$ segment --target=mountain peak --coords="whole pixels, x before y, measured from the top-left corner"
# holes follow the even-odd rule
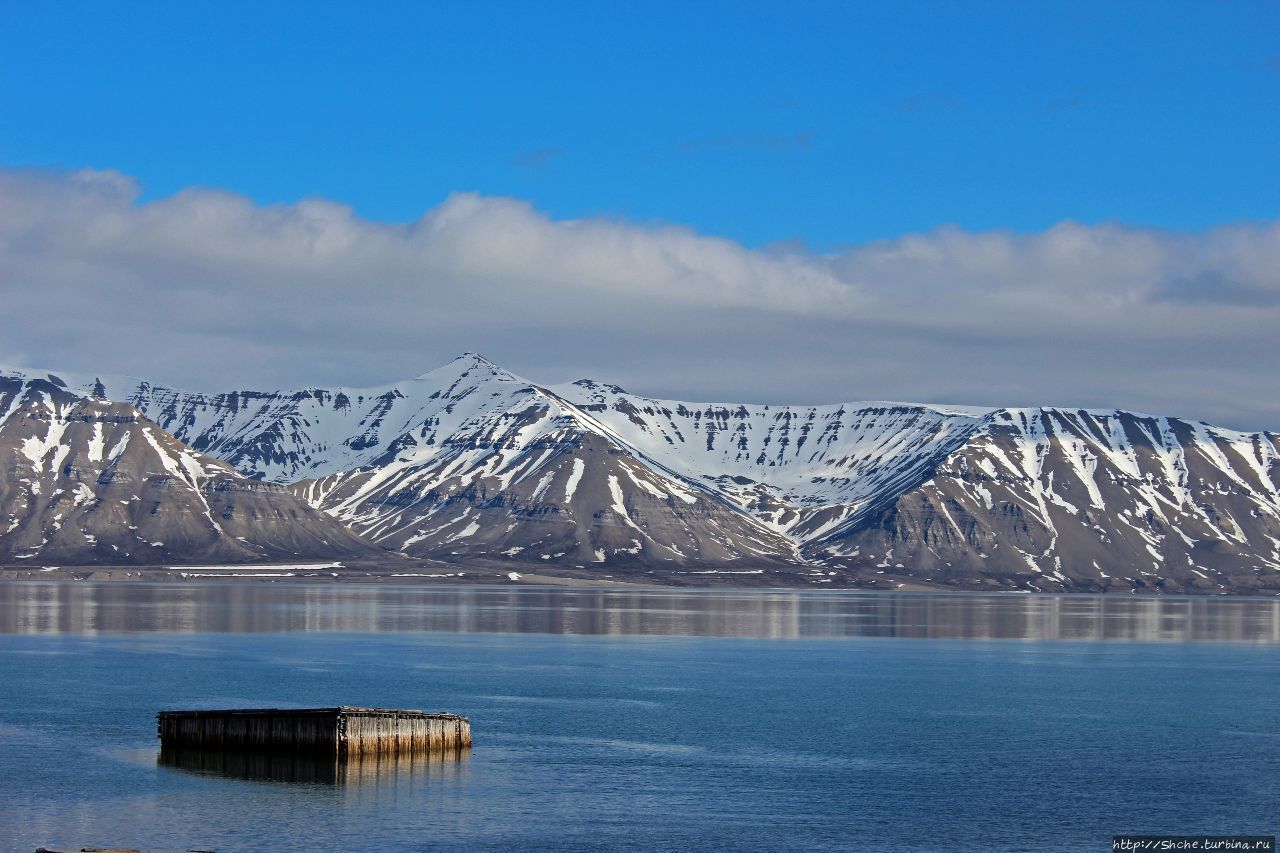
[[[415,379],[437,378],[442,372],[461,374],[474,369],[487,369],[497,374],[515,378],[514,376],[490,360],[475,352],[468,351],[460,354],[442,366],[433,369],[419,375]]]
[[[448,387],[460,380],[467,379],[473,382],[492,380],[530,384],[527,380],[502,368],[490,360],[474,352],[464,352],[442,366],[415,377],[413,381],[435,383],[442,387]]]
[[[451,363],[461,362],[465,362],[494,367],[498,367],[495,363],[476,352],[472,351],[465,351],[453,359]]]

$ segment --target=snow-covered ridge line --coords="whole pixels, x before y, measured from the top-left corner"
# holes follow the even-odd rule
[[[1167,417],[1130,409],[1086,407],[1052,404],[1037,406],[973,406],[960,404],[882,400],[861,400],[808,404],[746,404],[724,401],[697,401],[660,398],[630,393],[610,383],[591,379],[548,385],[536,384],[506,370],[475,353],[464,353],[443,367],[403,380],[370,386],[316,385],[294,388],[251,388],[223,391],[193,390],[125,374],[91,374],[87,372],[0,365],[0,377],[48,381],[73,391],[114,401],[151,403],[154,397],[184,400],[223,401],[283,399],[329,401],[378,400],[397,395],[414,400],[418,394],[406,393],[422,384],[438,383],[441,374],[457,367],[485,367],[511,381],[535,388],[579,405],[588,404],[586,394],[597,389],[606,389],[616,395],[666,408],[700,412],[747,409],[776,412],[803,410],[820,411],[894,409],[927,410],[941,415],[982,419],[1000,412],[1021,413],[1043,412],[1082,413],[1097,417],[1125,414],[1144,419]],[[1180,421],[1202,424],[1220,435],[1234,439],[1270,433],[1235,430],[1177,416]]]
[[[313,384],[288,388],[256,387],[216,391],[179,386],[127,374],[105,374],[0,364],[0,377],[50,381],[73,390],[90,393],[100,385],[105,399],[125,402],[143,388],[188,397],[218,398],[233,395],[260,397],[321,395],[375,398],[403,388],[406,384],[432,380],[439,372],[453,365],[467,363],[487,366],[513,380],[530,385],[536,384],[502,368],[480,355],[468,352],[458,356],[445,366],[410,378],[372,385],[327,385]],[[559,384],[538,384],[540,388],[570,400],[581,396],[574,388],[601,388],[654,404],[698,410],[736,409],[740,406],[777,410],[796,409],[836,409],[908,408],[932,410],[941,414],[979,418],[1000,411],[1049,411],[1079,413],[1100,416],[1123,413],[1142,418],[1173,417],[1179,420],[1212,426],[1217,432],[1241,435],[1274,434],[1267,430],[1256,431],[1236,430],[1176,415],[1158,415],[1135,409],[1090,407],[1056,403],[1027,406],[998,405],[988,406],[920,401],[864,399],[813,403],[762,403],[744,404],[728,401],[699,401],[634,394],[602,380],[584,378]]]

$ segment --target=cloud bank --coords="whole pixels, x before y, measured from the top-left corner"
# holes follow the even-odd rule
[[[802,402],[884,399],[1002,405],[1047,404],[1129,408],[1195,417],[1243,428],[1280,429],[1280,223],[1229,224],[1200,234],[1064,222],[1040,233],[969,232],[949,227],[819,254],[790,246],[755,249],[683,228],[603,219],[553,220],[520,200],[458,192],[410,224],[365,221],[344,205],[314,198],[289,205],[262,205],[226,191],[195,188],[143,204],[137,182],[117,172],[0,170],[0,363],[141,375],[190,388],[289,387],[321,383],[376,384],[423,372],[466,350],[477,350],[516,372],[546,383],[593,375],[643,393],[685,399]]]

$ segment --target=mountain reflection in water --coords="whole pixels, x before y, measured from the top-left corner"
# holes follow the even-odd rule
[[[606,588],[335,586],[280,584],[165,584],[0,582],[0,633],[39,634],[118,632],[402,632],[406,631],[836,639],[850,637],[1170,642],[1205,641],[1280,643],[1280,600],[1259,598],[1018,595],[636,589]]]

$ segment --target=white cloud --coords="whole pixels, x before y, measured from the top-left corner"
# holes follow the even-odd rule
[[[951,227],[826,253],[751,249],[681,227],[640,225],[605,219],[554,221],[520,200],[457,193],[413,223],[390,225],[363,220],[345,206],[320,199],[273,207],[218,190],[190,189],[170,198],[140,203],[137,182],[115,172],[0,171],[0,308],[6,320],[0,359],[34,365],[140,374],[191,387],[285,386],[335,382],[371,384],[418,373],[472,348],[532,378],[553,382],[590,374],[656,395],[750,400],[825,401],[877,398],[1004,404],[1119,406],[1194,416],[1244,427],[1280,427],[1280,385],[1275,377],[1280,321],[1280,223],[1225,226],[1200,234],[1067,222],[1036,234],[972,233]]]

